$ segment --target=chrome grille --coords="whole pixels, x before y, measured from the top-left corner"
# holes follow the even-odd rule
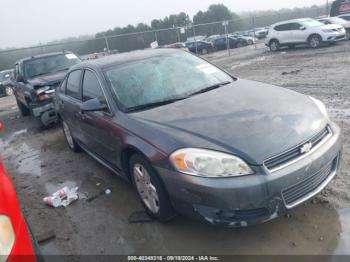
[[[286,189],[282,190],[282,196],[287,206],[288,205],[292,205],[300,199],[307,195],[308,194],[316,190],[328,177],[335,169],[336,171],[338,157],[334,159],[334,160],[329,163],[319,171],[306,179]]]
[[[307,144],[310,144],[310,150],[313,150],[329,137],[333,134],[329,126],[328,126],[323,129],[323,130],[307,141],[296,147],[283,153],[271,158],[264,161],[265,168],[266,167],[272,172],[277,170],[287,164],[296,160],[304,155],[308,153],[309,152],[304,152],[302,151],[302,147]]]

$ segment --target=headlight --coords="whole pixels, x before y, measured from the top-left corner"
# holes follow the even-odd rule
[[[326,118],[330,118],[329,117],[325,104],[319,100],[315,98],[310,96],[310,99],[314,102],[321,112]]]
[[[44,93],[52,87],[48,86],[45,86],[43,87],[42,87],[36,90],[36,94],[39,95],[46,94]]]
[[[10,218],[4,215],[0,215],[0,256],[5,256],[5,262],[7,256],[10,255],[12,249],[15,242],[15,235]]]
[[[235,156],[215,151],[200,149],[196,149],[188,148],[178,150],[171,154],[170,160],[176,169],[181,172],[187,174],[196,176],[211,177],[231,177],[247,175],[254,173],[248,165],[241,159]]]

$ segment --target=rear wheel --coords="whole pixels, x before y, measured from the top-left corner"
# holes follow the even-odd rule
[[[319,48],[322,42],[322,40],[320,36],[318,35],[311,35],[309,38],[308,43],[310,47],[316,49],[314,48]]]
[[[276,40],[271,40],[269,44],[269,47],[272,52],[275,52],[279,50],[280,49],[280,45],[278,41]]]
[[[77,143],[73,137],[71,133],[71,131],[67,123],[63,120],[62,119],[62,124],[63,132],[69,147],[73,152],[80,152],[81,150],[80,146]]]
[[[30,114],[30,109],[26,107],[23,103],[18,100],[16,96],[16,102],[19,110],[22,116],[29,116]]]
[[[6,88],[5,86],[5,92],[6,96],[11,96],[13,93],[13,91],[11,87],[7,86]]]
[[[148,161],[142,156],[138,154],[136,154],[131,157],[130,162],[130,169],[129,171],[132,177],[133,183],[137,191],[142,203],[146,210],[149,215],[163,222],[168,221],[175,217],[176,213],[172,206],[167,193],[158,175],[154,169]]]
[[[248,41],[248,45],[253,45],[253,43],[254,45],[253,40],[248,40],[247,43]]]

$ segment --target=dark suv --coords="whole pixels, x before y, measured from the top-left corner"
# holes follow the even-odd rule
[[[5,70],[0,72],[0,97],[5,96],[9,96],[13,94],[13,92],[11,86],[11,76],[13,72],[13,70]]]
[[[60,52],[56,53],[53,53],[29,57],[18,61],[15,64],[13,88],[17,104],[22,116],[26,116],[32,114],[37,120],[39,127],[47,126],[57,120],[56,114],[54,110],[53,100],[53,96],[56,87],[60,84],[69,68],[81,61],[76,55],[70,52]]]

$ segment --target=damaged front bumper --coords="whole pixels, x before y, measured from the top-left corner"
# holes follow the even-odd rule
[[[330,182],[335,175],[338,167],[341,155],[342,141],[340,129],[336,125],[332,125],[333,135],[329,140],[314,152],[306,157],[284,168],[271,173],[263,166],[252,167],[256,174],[246,176],[226,178],[210,178],[190,176],[163,168],[157,168],[168,192],[173,206],[180,213],[213,224],[218,224],[233,227],[242,227],[262,223],[278,217],[284,214],[290,209],[302,203],[316,195]]]
[[[47,126],[57,121],[57,115],[55,111],[54,103],[52,102],[50,102],[43,105],[34,105],[32,109],[32,110],[34,117],[40,118],[40,119],[44,126]]]

